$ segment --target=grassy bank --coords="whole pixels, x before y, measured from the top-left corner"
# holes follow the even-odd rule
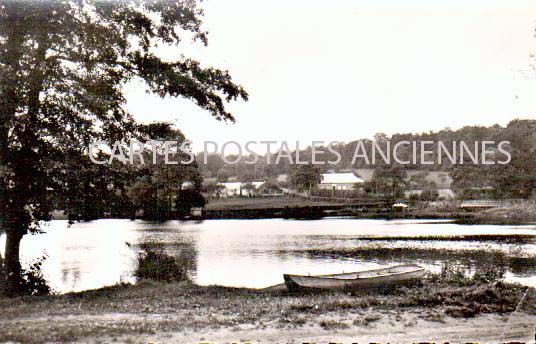
[[[243,197],[229,198],[211,199],[205,207],[206,210],[230,210],[253,209],[266,209],[275,208],[294,207],[331,205],[335,204],[328,202],[311,200],[300,197],[284,196],[278,197]]]
[[[361,203],[350,200],[338,202],[293,196],[282,196],[280,197],[244,197],[213,199],[205,206],[205,214],[207,218],[267,218],[284,217],[295,218],[306,217],[317,218],[327,216],[341,216],[368,219],[454,219],[463,222],[473,221],[474,214],[463,211],[456,207],[433,207],[413,209],[402,212],[398,212],[380,204],[373,205],[362,199]]]
[[[312,217],[318,218],[323,217],[352,217],[358,219],[381,219],[385,220],[406,219],[452,220],[459,224],[519,225],[528,224],[536,224],[536,207],[532,206],[525,208],[523,206],[498,208],[474,212],[459,210],[440,210],[436,208],[412,209],[402,212],[386,210],[378,211],[372,208],[367,210],[351,209],[349,204],[341,204],[294,199],[292,202],[256,201],[229,200],[208,206],[206,210],[207,218],[213,219],[222,218],[274,218],[285,217],[294,218],[294,213],[301,214],[299,210],[314,210],[315,212]],[[290,215],[285,216],[285,210],[290,210]],[[306,212],[304,217],[308,216]]]
[[[508,205],[475,213],[466,223],[481,224],[532,224],[536,224],[536,204],[528,203],[523,203],[521,204]]]
[[[88,338],[92,341],[98,338],[119,338],[123,341],[134,341],[142,335],[160,336],[165,333],[180,333],[187,338],[203,338],[202,334],[225,329],[230,330],[244,328],[251,330],[273,329],[278,332],[295,328],[320,330],[355,329],[370,327],[372,323],[388,318],[405,326],[410,313],[426,321],[443,322],[451,318],[470,318],[483,314],[506,314],[516,311],[528,314],[536,314],[536,290],[502,283],[480,283],[451,274],[428,276],[421,285],[360,294],[336,292],[327,293],[291,294],[281,289],[257,290],[217,287],[202,287],[187,283],[160,283],[143,281],[137,285],[122,285],[86,292],[44,297],[25,297],[13,299],[0,299],[0,322],[3,328],[0,332],[0,341],[42,342],[47,341],[65,341]]]
[[[340,200],[322,200],[289,195],[277,197],[233,197],[210,200],[205,207],[205,216],[209,219],[218,219],[223,218],[227,219],[284,218],[313,218],[342,216],[363,219],[425,219],[436,220],[448,219],[460,224],[486,224],[505,225],[536,224],[536,204],[529,202],[478,211],[468,211],[460,209],[458,202],[445,202],[441,205],[427,206],[421,204],[415,208],[410,208],[406,211],[396,211],[384,206],[364,206],[351,200],[344,201]],[[53,219],[66,219],[65,215],[61,212],[56,211],[53,215]]]

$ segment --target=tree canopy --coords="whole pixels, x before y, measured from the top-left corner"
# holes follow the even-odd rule
[[[172,61],[161,59],[157,52],[159,46],[174,46],[180,53],[180,42],[192,40],[207,45],[207,32],[202,29],[202,11],[194,0],[163,1],[159,0],[126,0],[108,1],[84,0],[18,1],[8,0],[0,3],[0,208],[2,228],[7,232],[5,260],[6,272],[12,279],[8,284],[9,289],[16,290],[20,268],[18,260],[19,241],[26,232],[38,230],[40,221],[49,219],[53,200],[74,192],[80,183],[73,183],[73,175],[87,155],[87,147],[92,140],[125,141],[140,134],[132,115],[125,108],[124,85],[135,79],[144,80],[149,91],[160,96],[182,97],[193,102],[219,120],[234,121],[234,116],[225,108],[227,102],[239,99],[247,100],[247,92],[234,82],[227,71],[202,66],[200,62],[180,54]]]

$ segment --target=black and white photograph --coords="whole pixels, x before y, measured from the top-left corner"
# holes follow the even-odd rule
[[[536,1],[527,0],[0,0],[0,343],[317,344],[457,343],[536,344]]]

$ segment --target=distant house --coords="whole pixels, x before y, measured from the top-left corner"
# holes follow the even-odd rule
[[[248,197],[255,196],[260,194],[260,187],[266,182],[262,181],[256,181],[252,182],[228,182],[218,183],[219,186],[221,186],[221,190],[219,190],[219,197],[232,197],[239,196]]]
[[[265,182],[259,181],[254,181],[256,182],[252,182],[242,183],[242,191],[241,195],[249,197],[258,195],[259,193],[259,187]]]
[[[356,184],[360,184],[365,182],[364,180],[358,177],[352,173],[329,173],[321,175],[321,181],[317,188],[324,190],[356,190]]]
[[[203,182],[202,183],[202,191],[204,196],[208,198],[218,198],[222,197],[223,192],[224,188],[222,184],[217,183],[216,178],[204,178]]]
[[[240,182],[225,182],[219,184],[223,186],[223,187],[221,191],[221,195],[222,197],[226,197],[241,196],[242,194],[242,183]]]
[[[278,182],[268,181],[258,187],[257,192],[262,196],[281,196],[289,192],[287,192],[276,183]]]
[[[265,181],[253,181],[255,182],[251,182],[251,183],[254,187],[258,189],[261,185],[265,184]]]

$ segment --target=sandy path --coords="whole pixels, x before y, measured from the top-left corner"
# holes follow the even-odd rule
[[[535,343],[536,316],[517,313],[511,316],[486,315],[468,319],[453,318],[447,317],[441,322],[424,320],[414,313],[407,313],[400,316],[387,316],[376,322],[363,326],[354,325],[350,323],[348,328],[338,329],[325,329],[316,324],[308,323],[302,326],[294,327],[283,327],[277,323],[267,323],[262,326],[254,325],[239,325],[231,329],[201,329],[196,331],[160,333],[149,335],[128,335],[115,338],[86,338],[80,341],[89,343],[106,341],[146,343],[150,342],[157,343],[215,343],[219,344],[228,343],[314,343],[318,344],[325,343],[414,343],[418,342],[455,343],[477,342],[482,343],[493,343],[514,342]],[[129,317],[129,321],[143,321],[143,318]],[[116,318],[112,316],[109,320]]]

